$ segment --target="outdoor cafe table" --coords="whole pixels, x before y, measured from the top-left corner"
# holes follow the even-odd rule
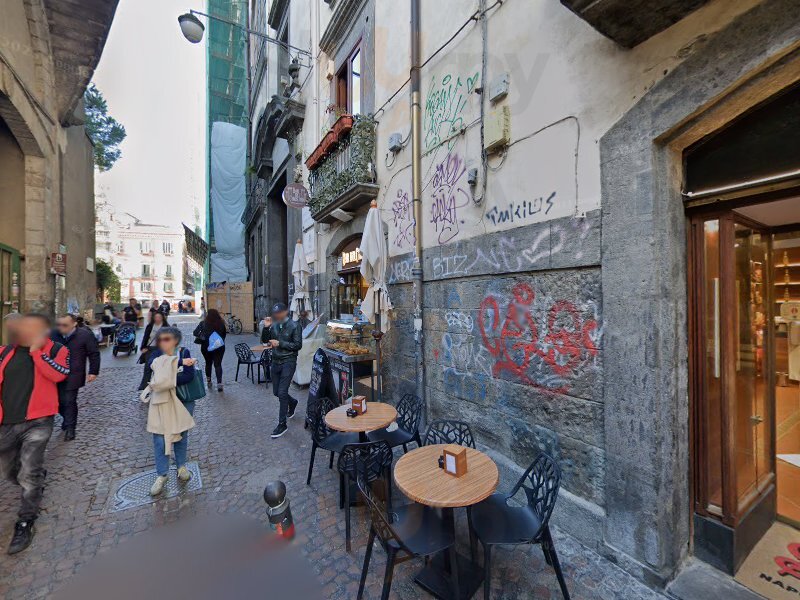
[[[368,442],[366,432],[376,430],[389,426],[397,417],[397,412],[394,406],[386,403],[368,402],[366,413],[353,417],[348,417],[346,412],[350,405],[346,404],[331,410],[325,415],[325,423],[332,429],[343,432],[359,432],[359,442]]]
[[[499,482],[499,471],[494,461],[485,454],[472,448],[465,448],[467,453],[467,472],[459,478],[449,474],[438,466],[438,460],[445,445],[429,445],[408,452],[397,461],[394,472],[394,477],[397,487],[408,497],[421,504],[442,509],[442,517],[454,524],[454,507],[469,507],[482,501],[495,492]],[[428,592],[439,598],[451,598],[451,586],[446,552],[431,559],[414,580]],[[457,555],[459,590],[463,598],[470,598],[481,585],[483,578],[483,568],[462,555]]]
[[[267,350],[268,346],[263,344],[259,345],[258,345],[251,347],[251,351],[256,354],[263,352],[266,348]]]

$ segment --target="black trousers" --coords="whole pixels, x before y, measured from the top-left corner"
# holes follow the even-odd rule
[[[296,361],[291,361],[280,363],[273,362],[271,368],[271,376],[274,395],[278,397],[279,403],[279,423],[286,423],[288,409],[289,405],[297,405],[297,400],[291,397],[289,393],[289,389],[296,367]]]
[[[216,375],[217,384],[222,384],[222,362],[225,351],[225,346],[212,351],[209,351],[201,346],[201,352],[204,358],[206,379],[211,380],[212,364]]]
[[[61,427],[62,430],[69,427],[74,428],[77,424],[78,409],[77,400],[79,388],[75,389],[59,389],[59,413],[63,419]]]
[[[46,446],[52,434],[54,419],[51,415],[17,424],[0,425],[0,476],[18,484],[22,489],[21,504],[18,514],[19,521],[31,521],[37,518],[43,494],[46,471],[43,467]]]

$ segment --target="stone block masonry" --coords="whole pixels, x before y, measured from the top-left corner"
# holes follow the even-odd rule
[[[582,217],[559,219],[425,250],[424,260],[425,285],[423,293],[425,367],[429,419],[448,418],[469,422],[480,445],[490,449],[512,464],[513,477],[525,469],[540,450],[555,456],[562,468],[566,503],[570,497],[580,501],[566,513],[592,506],[590,522],[603,512],[605,501],[605,456],[602,337],[603,331],[600,255],[599,210]],[[395,319],[385,343],[384,381],[386,393],[392,398],[414,390],[413,296],[410,280],[413,257],[406,255],[391,259],[388,270]]]

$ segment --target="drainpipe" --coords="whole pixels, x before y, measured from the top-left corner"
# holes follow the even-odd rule
[[[421,0],[411,0],[411,64],[410,79],[412,135],[412,191],[415,227],[415,252],[412,273],[413,285],[416,390],[417,395],[424,403],[423,419],[427,422],[428,412],[425,390],[425,380],[423,334],[423,254],[422,231],[422,176],[421,153],[422,138],[421,133],[421,104],[420,67],[421,63],[420,34],[420,22]]]

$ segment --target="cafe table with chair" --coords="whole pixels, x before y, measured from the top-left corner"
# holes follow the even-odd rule
[[[366,502],[371,522],[358,594],[362,599],[374,543],[376,539],[387,554],[382,599],[389,597],[395,565],[416,558],[425,558],[422,568],[415,576],[415,582],[435,597],[445,599],[470,599],[483,584],[485,600],[490,598],[492,548],[499,545],[541,544],[546,562],[553,567],[564,598],[569,600],[569,595],[549,528],[549,521],[559,491],[560,471],[554,459],[543,453],[538,455],[508,495],[497,492],[499,472],[496,464],[488,455],[475,448],[475,439],[468,424],[460,421],[438,420],[430,424],[424,437],[425,445],[401,456],[394,466],[394,481],[398,489],[415,503],[404,506],[391,506],[391,481],[384,481],[386,503],[374,492],[381,479],[376,472],[386,469],[385,446],[374,451],[385,458],[382,464],[354,469],[358,488]],[[470,558],[460,554],[456,548],[456,526],[455,511],[466,507],[470,542]],[[476,543],[482,544],[483,566],[476,562]],[[360,445],[362,453],[377,443]],[[514,499],[519,491],[524,491],[524,498]]]

